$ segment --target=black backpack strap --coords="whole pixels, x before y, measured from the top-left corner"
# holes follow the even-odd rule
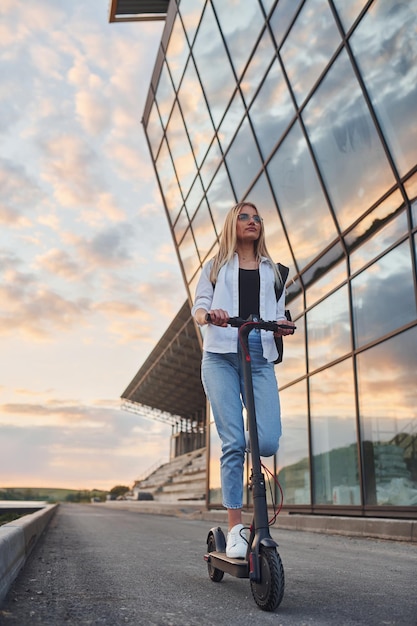
[[[281,284],[278,286],[275,282],[275,292],[277,301],[279,300],[285,287],[289,272],[289,268],[287,266],[280,264],[282,263],[277,263],[277,267],[280,273],[282,280]]]

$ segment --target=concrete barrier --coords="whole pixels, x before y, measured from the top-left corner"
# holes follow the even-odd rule
[[[12,522],[0,526],[0,604],[1,604],[18,574],[36,543],[48,525],[56,511],[58,504],[45,506],[41,509],[31,514],[26,515]]]

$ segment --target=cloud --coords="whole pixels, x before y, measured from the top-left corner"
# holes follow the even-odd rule
[[[44,199],[44,195],[38,184],[32,180],[23,167],[6,159],[0,157],[0,222],[6,226],[21,229],[29,226],[31,222],[29,218],[26,214]]]

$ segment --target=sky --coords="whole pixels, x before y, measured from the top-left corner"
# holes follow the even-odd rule
[[[118,484],[131,485],[154,465],[168,460],[170,426],[121,410],[120,396],[187,298],[142,127],[141,119],[164,22],[108,23],[108,0],[2,0],[0,7],[0,479],[0,487],[56,487],[82,489],[109,489]]]

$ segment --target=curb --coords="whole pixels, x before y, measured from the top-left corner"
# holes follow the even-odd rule
[[[36,543],[51,520],[57,509],[58,504],[45,506],[40,510],[22,517],[12,522],[0,526],[0,603],[2,603],[16,577],[23,566]]]
[[[417,520],[365,517],[330,516],[318,515],[292,514],[281,512],[273,528],[277,530],[286,530],[310,532],[326,534],[379,539],[417,544]],[[227,514],[225,510],[217,509],[206,509],[202,506],[177,503],[122,501],[110,501],[103,504],[97,504],[93,506],[104,506],[117,509],[123,509],[140,513],[174,516],[206,521],[214,523],[224,523],[227,519]],[[250,524],[252,520],[252,513],[243,511],[243,520],[245,524]]]

